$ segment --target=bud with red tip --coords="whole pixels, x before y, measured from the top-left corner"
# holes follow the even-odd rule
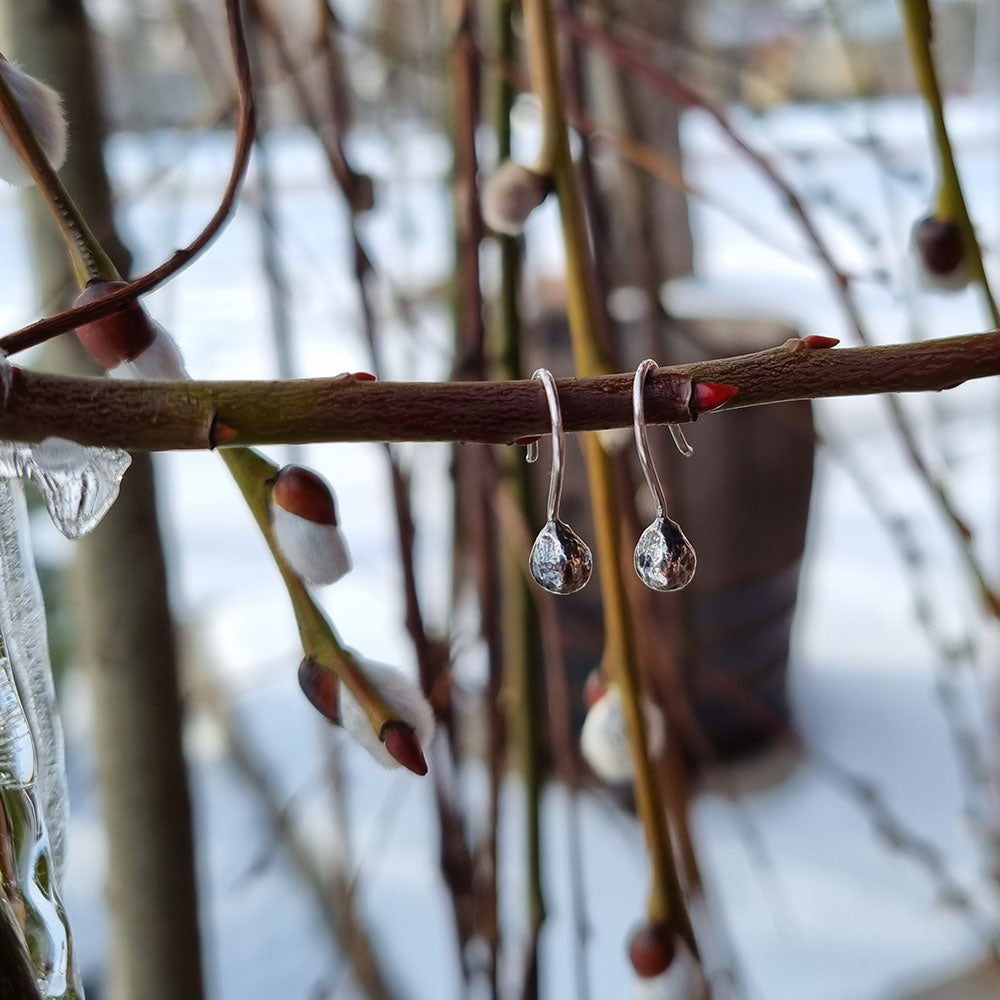
[[[738,393],[738,387],[730,385],[701,382],[694,385],[694,399],[698,413],[712,411],[724,405]]]
[[[376,733],[363,709],[346,685],[340,684],[340,718],[342,727],[384,767],[397,767],[401,765],[418,774],[426,774],[427,767],[424,755],[433,736],[435,723],[433,711],[417,685],[397,669],[368,661],[361,661],[357,664],[364,676],[398,718],[383,726],[381,733]]]
[[[656,977],[666,972],[673,962],[677,951],[675,935],[667,924],[648,922],[637,928],[630,939],[628,951],[630,961],[637,976],[646,979]]]
[[[98,363],[114,377],[166,380],[183,380],[188,378],[180,351],[172,337],[162,326],[151,319],[142,305],[135,300],[114,313],[80,325],[76,330],[79,340]],[[117,280],[90,282],[77,298],[75,306],[96,301],[128,285],[125,281]]]
[[[611,683],[596,699],[587,713],[580,737],[581,751],[588,764],[597,776],[607,783],[631,782],[634,772],[633,758],[629,740],[620,690],[617,684]],[[646,697],[642,701],[649,756],[656,758],[662,754],[666,741],[666,731],[662,714]]]
[[[293,464],[282,468],[273,481],[271,497],[272,529],[274,540],[284,560],[294,572],[308,582],[317,585],[331,584],[346,574],[351,568],[350,556],[338,526],[333,491],[323,478],[310,470]]]
[[[486,225],[496,232],[513,236],[520,235],[531,212],[543,202],[551,189],[551,179],[511,160],[507,160],[484,182],[481,192],[481,212]]]
[[[57,170],[64,164],[67,148],[67,126],[60,97],[52,88],[26,73],[14,64],[0,56],[0,74],[24,116],[38,143],[53,168]],[[33,179],[5,132],[0,128],[0,178],[12,185],[20,187],[31,185]]]
[[[913,227],[912,242],[917,257],[920,280],[926,287],[946,291],[959,291],[969,283],[970,275],[962,233],[957,223],[950,219],[930,215],[918,221]]]

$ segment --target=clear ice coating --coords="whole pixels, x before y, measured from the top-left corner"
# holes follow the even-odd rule
[[[68,538],[75,539],[83,536],[97,526],[117,498],[121,480],[131,461],[129,454],[119,449],[84,446],[63,438],[51,437],[33,445],[16,442],[0,442],[0,477],[31,479],[38,485],[53,523]]]
[[[63,874],[67,802],[62,733],[58,718],[49,660],[44,610],[27,532],[27,517],[21,484],[0,478],[0,638],[2,642],[0,678],[0,854],[7,858],[13,870],[5,888],[23,933],[41,996],[63,1000],[80,1000],[68,922],[57,893]]]
[[[576,532],[564,522],[556,518],[548,521],[535,539],[529,558],[529,566],[532,577],[538,584],[551,593],[565,595],[577,592],[585,586],[591,577],[593,565],[591,551]]]
[[[667,517],[657,517],[643,532],[636,546],[634,554],[634,567],[641,581],[651,589],[665,592],[681,590],[693,579],[696,567],[696,555],[692,546],[676,522]]]

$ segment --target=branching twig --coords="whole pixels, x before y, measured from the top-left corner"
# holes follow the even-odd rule
[[[167,261],[118,290],[98,300],[78,306],[32,324],[0,340],[0,349],[9,355],[47,341],[60,333],[120,310],[141,295],[164,283],[193,260],[214,240],[230,217],[247,168],[255,134],[255,107],[249,61],[238,0],[226,0],[227,20],[237,79],[238,97],[238,117],[235,152],[229,180],[216,211],[199,235],[186,247],[176,250]]]

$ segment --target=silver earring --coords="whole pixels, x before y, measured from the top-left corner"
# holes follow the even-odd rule
[[[655,505],[656,518],[642,533],[634,551],[634,567],[641,581],[650,588],[659,591],[675,591],[683,588],[692,580],[696,566],[695,551],[677,523],[667,516],[665,494],[649,453],[643,402],[646,374],[657,367],[655,360],[647,359],[638,366],[633,385],[633,428],[640,462]],[[670,425],[675,443],[683,455],[688,456],[693,452],[678,426]]]
[[[563,481],[564,436],[559,401],[554,378],[547,369],[539,368],[531,377],[542,381],[549,409],[552,428],[552,465],[547,508],[547,522],[534,541],[529,558],[529,569],[534,580],[549,592],[562,595],[573,593],[583,588],[590,579],[593,566],[591,551],[579,536],[558,517]],[[527,460],[532,463],[538,459],[537,443],[528,446]]]

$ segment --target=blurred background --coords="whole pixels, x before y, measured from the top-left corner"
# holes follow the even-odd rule
[[[69,544],[41,514],[32,521],[66,734],[72,812],[67,903],[88,998],[404,998],[702,996],[680,973],[651,984],[635,983],[624,945],[643,912],[648,869],[629,789],[601,785],[576,750],[586,680],[601,659],[599,588],[553,603],[526,591],[519,566],[542,515],[546,467],[526,476],[519,448],[341,444],[267,450],[272,459],[310,464],[335,486],[355,571],[319,596],[339,634],[365,656],[419,675],[440,717],[428,778],[384,770],[317,715],[297,688],[298,638],[280,578],[217,455],[157,454],[136,463],[118,505],[93,537]],[[995,671],[998,631],[967,568],[969,551],[998,585],[998,413],[994,382],[899,400],[921,456],[971,531],[964,543],[943,518],[882,397],[794,403],[705,417],[687,432],[696,454],[682,463],[663,428],[651,430],[675,514],[699,553],[698,577],[683,595],[636,595],[646,678],[668,721],[667,787],[689,807],[711,995],[782,1000],[957,1000],[1000,995]],[[888,0],[562,1],[563,23],[589,26],[563,49],[575,147],[591,220],[608,341],[618,369],[753,351],[812,333],[858,343],[847,301],[873,344],[988,330],[991,320],[975,288],[947,295],[927,286],[911,254],[910,228],[933,207],[936,159],[907,59],[898,6]],[[539,364],[570,375],[558,212],[551,198],[530,217],[522,241],[484,233],[470,190],[507,155],[531,164],[540,128],[522,57],[519,7],[502,0],[252,0],[245,5],[261,129],[235,218],[206,254],[145,301],[179,342],[193,378],[288,378],[377,369],[380,379],[521,378]],[[132,273],[146,272],[195,235],[216,208],[231,165],[235,92],[222,0],[1,0],[0,49],[64,94],[73,139],[64,178],[98,235]],[[952,139],[990,275],[1000,232],[1000,8],[993,2],[935,3],[935,43]],[[0,191],[0,317],[7,332],[72,301],[73,281],[35,192]],[[632,509],[621,512],[631,540],[650,514],[628,435],[607,441]],[[571,440],[564,517],[592,539],[579,449]],[[54,345],[31,357],[37,366],[82,369],[71,346]],[[669,80],[692,86],[708,107],[672,103]],[[514,270],[518,324],[507,313]]]

